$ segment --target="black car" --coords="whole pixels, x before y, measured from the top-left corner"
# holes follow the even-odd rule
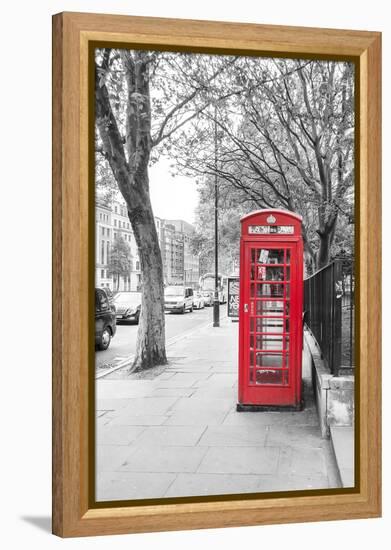
[[[105,350],[109,347],[112,337],[116,334],[116,316],[107,294],[105,289],[97,288],[95,290],[95,344],[98,349]]]
[[[115,308],[116,312],[116,317],[117,323],[124,322],[124,321],[131,322],[138,324],[140,315],[141,307],[141,293],[133,291],[119,291],[114,297],[113,304]]]

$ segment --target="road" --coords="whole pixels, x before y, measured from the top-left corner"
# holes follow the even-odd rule
[[[107,368],[112,366],[131,354],[135,352],[136,341],[138,326],[134,324],[118,324],[116,335],[112,340],[109,348],[104,351],[96,351],[95,358],[95,364],[97,369]],[[168,341],[174,337],[213,321],[213,307],[206,307],[201,310],[195,310],[191,313],[179,314],[169,313],[165,315],[166,323],[166,340]],[[220,316],[226,315],[227,304],[220,305]]]

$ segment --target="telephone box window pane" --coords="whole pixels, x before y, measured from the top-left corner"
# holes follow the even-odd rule
[[[251,284],[251,289],[250,294],[251,298],[271,297],[275,297],[284,298],[284,285],[279,283],[273,284],[265,283]]]
[[[256,294],[256,297],[284,297],[284,284],[275,284],[263,283],[261,284],[253,284],[251,290],[251,296],[255,298],[254,294]]]
[[[291,262],[291,253],[290,249],[286,249],[286,253],[285,262],[286,264],[290,264]]]
[[[279,351],[287,351],[289,348],[289,337],[285,337],[277,335],[273,333],[272,334],[250,335],[250,348],[253,349],[268,351],[266,350]]]
[[[270,369],[279,369],[288,368],[288,354],[282,353],[278,353],[258,352],[254,351],[250,348],[250,358],[249,365],[257,368]]]
[[[284,315],[284,301],[280,300],[256,300],[256,315]],[[285,302],[285,315],[289,315],[289,302]]]
[[[251,279],[254,280],[271,282],[278,281],[284,281],[284,267],[282,266],[269,267],[265,265],[259,265],[257,266],[251,266]]]
[[[287,325],[283,318],[270,318],[266,317],[262,318],[256,318],[250,317],[250,332],[283,332],[283,328],[285,324],[285,332],[289,332],[289,323]]]
[[[286,266],[285,269],[285,280],[290,281],[290,266]]]
[[[279,370],[273,370],[270,369],[266,370],[256,370],[256,385],[288,385],[288,376],[287,371]]]
[[[268,249],[262,248],[257,250],[254,256],[256,263],[267,264],[284,264],[284,249]]]
[[[284,267],[280,266],[259,266],[259,268],[263,268],[265,277],[264,279],[260,279],[260,277],[257,278],[261,280],[274,281],[280,281],[284,280]]]
[[[290,297],[290,284],[286,284],[285,287],[285,297],[288,298]]]
[[[250,332],[270,332],[274,331],[278,332],[282,331],[283,325],[283,319],[274,318],[250,318]]]
[[[265,319],[261,319],[262,323],[263,324],[259,324],[259,329],[261,329],[256,331],[258,332],[271,333],[282,333],[283,331],[283,321],[282,319],[274,318],[267,318]]]
[[[264,334],[260,335],[250,335],[250,348],[254,349],[254,343],[256,350],[261,350],[265,351],[269,350],[274,351],[279,351],[281,352],[289,350],[289,337],[285,337],[273,334]]]
[[[283,355],[281,354],[268,354],[257,352],[256,355],[256,367],[268,367],[283,368],[284,364]]]

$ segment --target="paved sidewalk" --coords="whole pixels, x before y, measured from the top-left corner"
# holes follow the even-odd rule
[[[305,373],[305,409],[301,412],[236,412],[237,394],[237,337],[238,325],[225,317],[220,328],[204,327],[195,331],[168,348],[169,366],[153,380],[105,379],[97,380],[97,501],[264,492],[337,487],[338,482],[329,442],[321,439],[319,426],[310,386],[309,373]]]

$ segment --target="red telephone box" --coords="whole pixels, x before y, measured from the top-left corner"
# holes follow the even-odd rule
[[[239,401],[236,410],[261,410],[267,408],[291,408],[296,410],[301,408],[302,320],[303,298],[303,246],[301,228],[301,216],[282,210],[273,209],[254,212],[241,218],[240,272],[239,351]]]

